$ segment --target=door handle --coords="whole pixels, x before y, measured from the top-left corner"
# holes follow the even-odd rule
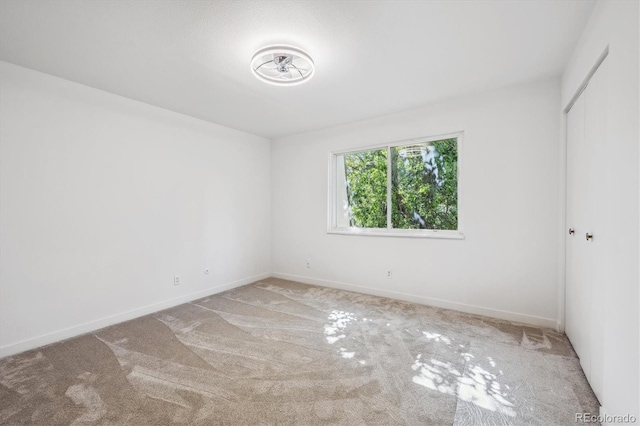
[[[586,234],[586,240],[589,241],[593,239],[593,234],[587,233]]]
[[[569,228],[569,235],[574,235],[575,231],[573,228]]]

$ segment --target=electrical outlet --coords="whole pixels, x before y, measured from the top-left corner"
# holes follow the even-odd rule
[[[387,272],[387,279],[391,279],[392,277],[392,269],[388,269]]]
[[[179,276],[177,275],[175,275],[174,278],[174,286],[178,286],[181,285],[181,281]]]
[[[311,268],[311,265],[309,260],[307,260],[306,263],[306,268]]]

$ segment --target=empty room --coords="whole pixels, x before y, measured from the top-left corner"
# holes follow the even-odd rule
[[[427,425],[439,426],[640,424],[640,2],[635,0],[157,0],[0,0],[0,425]]]

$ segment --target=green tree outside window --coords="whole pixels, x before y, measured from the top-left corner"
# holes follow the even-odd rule
[[[344,156],[344,173],[346,185],[350,226],[360,228],[387,228],[388,189],[391,191],[391,228],[400,229],[458,230],[458,161],[457,138],[449,138],[437,141],[413,144],[346,154]],[[390,164],[390,180],[388,176],[388,160]]]

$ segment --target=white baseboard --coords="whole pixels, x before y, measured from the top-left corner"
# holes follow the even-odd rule
[[[273,277],[372,295],[376,296],[385,297],[473,314],[482,315],[541,327],[557,329],[560,324],[554,319],[544,318],[461,303],[426,297],[405,293],[352,284],[281,273],[265,273],[213,287],[203,290],[145,306],[43,335],[0,347],[0,358],[12,355],[74,337],[125,321],[156,312],[187,302],[218,293],[263,279]]]
[[[74,337],[122,322],[163,310],[197,299],[218,293],[263,279],[269,278],[273,274],[267,273],[263,273],[258,275],[216,286],[203,290],[191,293],[167,300],[113,315],[68,328],[49,333],[43,335],[0,347],[0,358],[20,353],[32,349],[50,344]]]
[[[565,329],[564,328],[564,323],[558,320],[556,322],[556,328],[555,326],[556,331],[560,333],[564,333]]]
[[[278,278],[310,284],[334,288],[361,293],[411,302],[473,314],[481,315],[541,327],[555,329],[559,326],[557,319],[544,318],[484,307],[439,299],[426,297],[405,293],[352,284],[331,281],[309,277],[280,273],[272,273],[272,277]]]

